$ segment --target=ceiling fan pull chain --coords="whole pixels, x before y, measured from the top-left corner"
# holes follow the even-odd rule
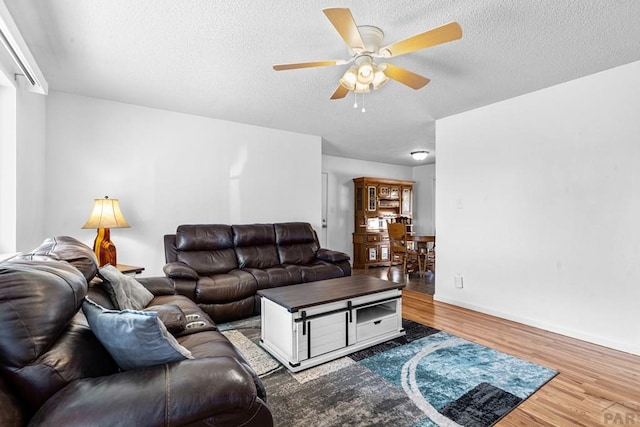
[[[355,100],[354,103],[353,108],[357,108],[358,107],[357,100],[357,92],[354,91]]]
[[[363,92],[362,97],[362,108],[361,112],[364,113],[366,112],[366,110],[364,106],[364,98],[365,96]]]

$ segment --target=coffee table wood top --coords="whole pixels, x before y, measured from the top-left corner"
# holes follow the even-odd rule
[[[282,287],[259,290],[258,295],[264,297],[285,308],[290,312],[295,312],[308,307],[354,298],[395,289],[403,289],[405,285],[368,276],[349,276],[345,277]]]

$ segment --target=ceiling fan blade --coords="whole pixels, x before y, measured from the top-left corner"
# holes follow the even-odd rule
[[[384,56],[387,57],[385,50],[389,53],[388,57],[394,57],[429,47],[434,46],[462,38],[462,31],[460,25],[456,22],[452,22],[403,40],[391,44],[380,49]]]
[[[348,61],[342,60],[326,60],[324,61],[318,61],[301,63],[279,64],[273,66],[274,70],[278,71],[285,70],[305,68],[319,67],[328,66],[341,65],[346,63]]]
[[[360,33],[351,13],[348,8],[331,8],[322,10],[341,36],[345,42],[351,49],[363,51],[365,47]]]
[[[339,85],[333,94],[330,99],[339,99],[343,98],[348,94],[349,90],[343,86]]]
[[[388,77],[411,88],[416,90],[422,88],[431,81],[429,79],[400,67],[390,64],[386,63],[380,65],[385,67],[383,73]]]

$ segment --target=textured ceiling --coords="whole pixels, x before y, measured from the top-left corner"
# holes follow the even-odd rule
[[[50,85],[49,89],[319,136],[323,138],[323,154],[396,164],[415,165],[408,152],[419,148],[435,151],[434,120],[628,63],[640,60],[640,0],[480,0],[419,1],[413,0],[301,1],[193,0],[4,0]],[[432,82],[417,92],[394,81],[365,96],[366,114],[353,107],[353,94],[342,100],[329,100],[347,65],[275,72],[272,64],[350,58],[347,47],[321,10],[330,7],[349,7],[358,25],[378,25],[385,33],[385,45],[455,20],[462,26],[463,39],[395,58],[388,61],[430,78]]]

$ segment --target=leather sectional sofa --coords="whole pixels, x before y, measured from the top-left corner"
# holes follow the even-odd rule
[[[166,264],[164,270],[167,277],[173,280],[177,292],[196,302],[214,321],[219,322],[243,318],[258,314],[260,310],[260,301],[256,291],[263,289],[341,277],[351,275],[350,257],[345,253],[321,248],[316,233],[310,224],[301,222],[236,225],[179,225],[175,234],[165,235],[164,240]]]
[[[191,300],[175,293],[172,281],[164,277],[137,279],[152,295],[147,308],[159,316],[154,320],[159,328],[160,307],[178,307],[186,319],[198,317],[197,327],[177,330],[174,338],[191,356],[182,360],[129,370],[122,369],[89,326],[85,296],[105,308],[106,312],[120,314],[128,310],[117,311],[105,285],[96,280],[96,262],[92,250],[73,238],[50,238],[33,253],[0,263],[0,426],[7,427],[28,425],[75,426],[241,426],[272,426],[273,422],[262,383],[240,353],[217,329],[213,320]]]

